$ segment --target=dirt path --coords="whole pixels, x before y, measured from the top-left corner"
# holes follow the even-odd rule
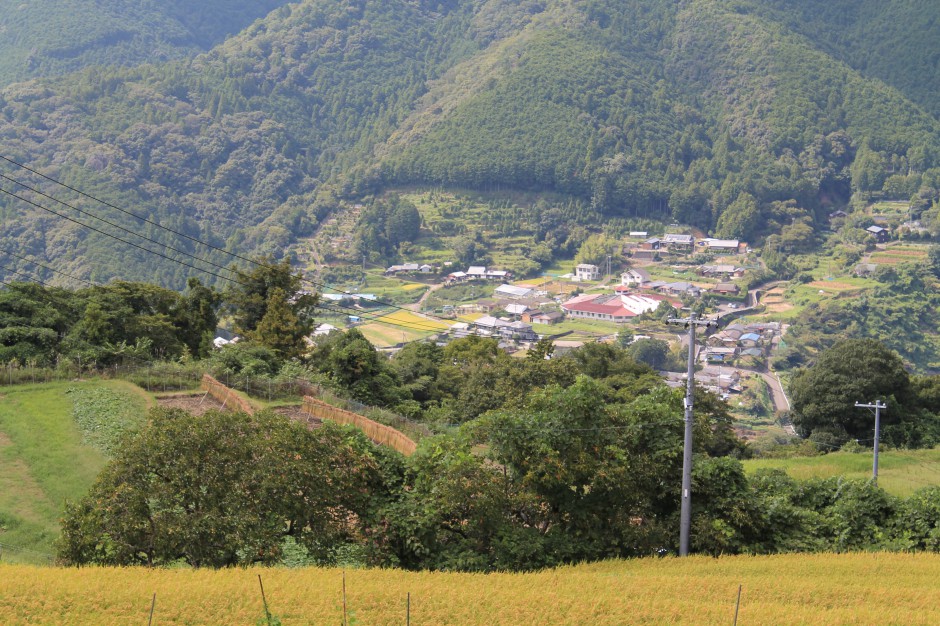
[[[445,285],[442,283],[437,283],[429,286],[429,288],[416,303],[408,305],[404,307],[414,312],[419,312],[421,308],[425,302],[434,291],[441,289]]]

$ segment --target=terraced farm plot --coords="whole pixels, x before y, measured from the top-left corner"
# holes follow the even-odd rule
[[[727,557],[652,558],[597,563],[524,574],[478,574],[411,572],[390,569],[345,571],[346,619],[343,614],[343,572],[336,569],[236,569],[214,570],[87,568],[63,569],[0,565],[0,623],[58,624],[107,626],[146,622],[155,593],[154,624],[266,624],[258,580],[260,574],[270,612],[284,624],[403,624],[406,619],[406,598],[410,593],[410,621],[415,625],[453,626],[550,626],[648,624],[726,625],[733,622],[739,585],[742,593],[737,623],[750,626],[790,624],[818,625],[849,624],[928,625],[940,623],[940,555],[866,553]]]
[[[761,297],[761,302],[768,313],[784,313],[793,309],[794,305],[786,301],[783,287],[778,286],[771,290]]]
[[[843,292],[847,292],[855,290],[859,290],[864,288],[852,283],[840,280],[824,280],[820,281],[814,281],[808,284],[818,289],[840,293]]]
[[[926,258],[928,252],[923,248],[900,248],[892,247],[885,250],[873,252],[870,257],[871,261],[880,265],[895,265],[903,263],[908,263],[919,262]]]

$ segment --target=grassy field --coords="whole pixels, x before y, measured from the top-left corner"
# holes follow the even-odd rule
[[[84,436],[73,414],[73,394],[66,393],[71,388],[82,392],[104,388],[119,394],[129,406],[136,407],[142,419],[150,400],[139,388],[123,381],[90,381],[86,382],[64,382],[0,388],[0,543],[4,544],[3,561],[44,562],[53,551],[52,545],[59,532],[58,521],[66,500],[75,499],[84,494],[106,462],[105,454]]]
[[[683,624],[733,624],[739,585],[742,591],[737,623],[748,626],[790,624],[825,625],[841,624],[924,625],[940,623],[940,555],[867,553],[843,555],[788,555],[765,557],[695,557],[612,561],[525,574],[495,574],[421,573],[392,570],[353,570],[345,572],[347,623],[365,625],[405,624],[408,593],[411,624],[437,626]],[[269,610],[283,624],[342,624],[343,620],[343,572],[333,569],[266,569],[190,570],[93,568],[63,569],[0,565],[0,624],[112,625],[147,622],[155,593],[154,624],[266,624],[258,578],[260,574]]]
[[[895,495],[905,497],[926,486],[940,485],[940,447],[929,450],[884,451],[879,454],[879,485],[887,491]],[[844,476],[848,478],[866,479],[872,477],[872,452],[862,453],[835,452],[823,456],[786,459],[755,459],[743,461],[746,472],[752,473],[762,468],[778,468],[786,470],[789,475],[798,479],[806,479],[819,477]]]

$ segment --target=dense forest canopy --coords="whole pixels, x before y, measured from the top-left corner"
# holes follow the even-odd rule
[[[940,160],[940,125],[935,108],[937,43],[924,4],[866,2],[859,13],[807,2],[689,0],[680,4],[658,0],[386,2],[308,0],[280,7],[202,55],[124,69],[87,55],[74,65],[85,69],[59,77],[10,85],[0,92],[0,132],[7,157],[154,221],[228,249],[281,256],[296,238],[310,234],[330,211],[395,185],[422,184],[552,192],[599,227],[616,218],[674,220],[725,236],[755,239],[818,226],[832,207],[847,204],[852,194],[897,193],[933,199]],[[12,191],[48,208],[51,201],[4,178],[0,209],[0,247],[51,263],[83,278],[150,280],[181,290],[191,270],[163,262],[7,194]],[[148,12],[138,31],[169,20],[206,47],[256,16],[236,2],[216,24],[210,4],[195,13],[171,3]],[[86,199],[5,162],[0,173],[162,242],[221,262],[229,261],[146,223]],[[27,263],[7,259],[12,268],[52,281]],[[105,51],[83,32],[74,45]],[[30,35],[7,18],[6,29]],[[911,25],[911,34],[891,20]],[[891,56],[873,53],[890,46]]]

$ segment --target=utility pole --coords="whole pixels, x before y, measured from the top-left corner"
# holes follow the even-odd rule
[[[877,485],[880,435],[880,413],[882,409],[886,409],[886,403],[877,400],[867,404],[856,402],[854,407],[873,409],[875,417],[874,438],[873,463],[873,468],[872,481]]]
[[[684,436],[682,482],[680,520],[680,556],[687,556],[689,551],[689,540],[691,521],[691,481],[692,465],[693,419],[694,377],[695,353],[695,331],[698,326],[711,327],[717,326],[717,320],[697,319],[694,311],[686,318],[669,318],[667,323],[676,324],[684,324],[688,331],[689,350],[688,355],[687,386],[686,396],[684,402],[684,423],[685,429]]]

